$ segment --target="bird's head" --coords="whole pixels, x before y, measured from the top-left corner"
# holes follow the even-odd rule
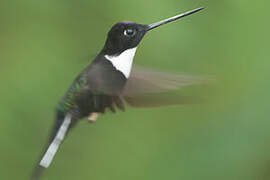
[[[144,36],[148,31],[167,23],[174,21],[181,18],[199,11],[203,9],[204,8],[198,8],[172,17],[166,19],[152,24],[141,24],[129,21],[121,21],[114,25],[108,33],[106,42],[103,51],[105,51],[104,53],[108,55],[112,55],[116,56],[128,49],[136,48]]]
[[[137,47],[143,37],[146,33],[148,29],[148,25],[139,24],[134,22],[128,21],[121,21],[114,25],[108,33],[106,42],[105,47],[106,52],[105,53],[109,55],[116,55],[120,54],[126,50],[129,49],[133,49],[131,48]]]

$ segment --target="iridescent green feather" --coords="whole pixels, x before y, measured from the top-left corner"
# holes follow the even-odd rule
[[[86,81],[87,83],[86,77],[82,76],[81,76],[74,82],[73,83],[68,90],[64,96],[61,100],[57,107],[57,109],[63,112],[67,112],[71,109],[76,107],[75,100],[78,95],[80,95],[81,90],[86,86]]]

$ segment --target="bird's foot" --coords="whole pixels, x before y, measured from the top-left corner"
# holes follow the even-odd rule
[[[89,114],[88,118],[88,122],[91,123],[96,121],[99,115],[97,112],[93,112]]]

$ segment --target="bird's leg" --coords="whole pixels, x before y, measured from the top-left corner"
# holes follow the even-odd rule
[[[88,122],[91,123],[96,121],[99,115],[97,112],[93,112],[89,114],[88,118]]]

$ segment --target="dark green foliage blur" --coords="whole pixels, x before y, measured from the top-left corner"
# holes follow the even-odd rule
[[[127,108],[126,112],[101,116],[95,124],[90,124],[85,120],[81,121],[62,145],[51,166],[44,172],[44,179],[59,180],[193,180],[270,180],[270,129],[269,106],[270,78],[269,39],[270,24],[269,17],[269,2],[238,0],[165,0],[108,1],[86,0],[67,1],[61,0],[36,1],[32,0],[0,0],[0,7],[0,144],[0,180],[27,180],[47,140],[49,130],[52,126],[55,105],[75,77],[95,56],[102,47],[108,31],[113,24],[121,20],[130,20],[142,23],[151,23],[194,8],[205,6],[205,10],[152,31],[144,39],[138,49],[135,59],[135,64],[173,72],[184,72],[190,74],[212,76],[217,79],[216,84],[206,88],[190,87],[190,93],[207,94],[208,100],[207,104],[140,109]]]

